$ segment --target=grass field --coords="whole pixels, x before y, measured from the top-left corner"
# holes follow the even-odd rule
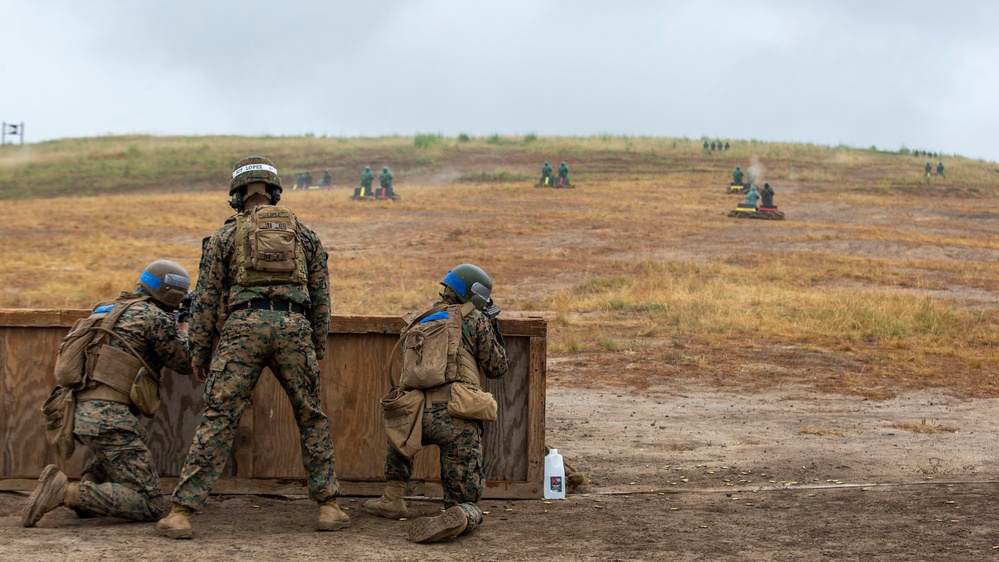
[[[700,139],[491,137],[461,140],[425,135],[377,139],[108,137],[0,147],[0,195],[8,209],[0,234],[6,250],[0,258],[0,307],[84,308],[132,286],[142,266],[155,259],[173,259],[196,273],[201,241],[230,216],[225,190],[232,163],[249,153],[270,156],[289,185],[298,171],[332,171],[335,188],[321,191],[286,191],[283,200],[320,234],[329,251],[334,314],[401,314],[430,303],[447,268],[466,261],[482,265],[495,279],[497,302],[507,314],[544,314],[548,319],[551,357],[588,356],[607,363],[608,376],[638,384],[641,376],[730,377],[763,385],[774,373],[755,373],[748,365],[755,354],[820,353],[838,368],[819,367],[817,386],[880,397],[899,387],[941,386],[966,395],[998,396],[996,356],[999,292],[996,229],[999,165],[946,155],[947,177],[923,177],[925,157],[839,147],[736,141],[728,152],[704,152]],[[735,165],[758,167],[761,181],[773,183],[786,221],[735,220],[725,216],[741,197],[724,193]],[[402,202],[354,202],[348,198],[364,165],[392,167]],[[568,163],[576,190],[533,189],[544,160]]]

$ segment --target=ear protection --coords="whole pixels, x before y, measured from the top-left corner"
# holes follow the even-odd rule
[[[246,187],[241,187],[234,192],[233,197],[229,202],[230,207],[240,213],[243,209]],[[268,190],[268,194],[271,205],[276,205],[280,199],[282,190],[269,185]]]

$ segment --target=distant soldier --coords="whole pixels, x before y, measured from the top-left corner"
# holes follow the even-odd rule
[[[320,179],[319,185],[324,187],[328,187],[332,185],[332,178],[331,174],[328,170],[324,170],[321,180]]]
[[[703,146],[703,150],[707,150],[709,149],[709,145],[708,141],[704,141]]]
[[[744,174],[743,169],[742,171],[741,166],[737,166],[733,174],[733,185],[742,185]]]
[[[931,162],[927,161],[924,167],[926,177],[927,176],[928,177],[931,175],[932,171],[932,166]]]
[[[393,175],[387,166],[384,166],[379,178],[380,186],[383,190],[381,197],[392,197],[394,193],[392,182],[393,182]]]
[[[365,167],[360,176],[360,183],[363,192],[360,196],[365,196],[372,195],[372,187],[374,176],[370,166],[365,166]]]
[[[715,151],[716,149],[716,145],[714,141],[713,140],[710,144],[710,149],[711,151]]]
[[[746,195],[744,207],[749,207],[756,208],[759,200],[761,196],[757,189],[755,185],[752,185],[749,191]]]
[[[773,202],[774,191],[769,183],[765,183],[761,193],[761,201],[760,208],[776,208]]]
[[[313,179],[311,175],[311,172],[306,172],[304,176],[303,182],[303,186],[306,190],[307,189],[312,185]]]
[[[944,174],[945,167],[944,169],[944,165],[941,160],[936,167],[937,175],[942,177],[946,174]]]
[[[302,189],[305,184],[305,173],[299,172],[296,176],[296,181],[293,189]]]
[[[729,150],[730,146],[729,142],[727,140],[724,145],[724,149],[725,151]]]
[[[545,161],[542,170],[542,174],[540,184],[546,186],[551,185],[552,181],[552,176],[553,170],[548,161]]]
[[[139,412],[151,417],[159,407],[156,399],[145,401],[134,389],[136,380],[153,381],[155,391],[163,366],[183,375],[192,373],[187,331],[187,319],[173,316],[171,312],[180,308],[190,286],[190,278],[183,266],[167,260],[157,260],[148,265],[139,278],[135,292],[124,292],[114,301],[97,305],[90,318],[94,322],[82,334],[94,349],[85,353],[92,358],[81,365],[80,389],[75,390],[76,407],[73,419],[75,439],[93,453],[78,482],[70,482],[55,464],[46,466],[25,508],[22,521],[23,527],[32,527],[48,512],[62,505],[72,509],[81,517],[112,516],[135,521],[154,521],[166,514],[169,508],[152,455],[146,443],[147,435],[138,418]]]
[[[558,185],[570,185],[570,182],[568,176],[569,169],[565,161],[562,161],[559,168],[558,173]]]

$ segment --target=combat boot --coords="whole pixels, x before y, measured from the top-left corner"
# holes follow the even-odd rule
[[[175,504],[172,508],[171,512],[165,517],[157,522],[157,528],[163,536],[175,539],[192,539],[192,530],[190,521],[193,510],[184,506]]]
[[[56,465],[50,464],[44,468],[39,478],[38,484],[29,498],[22,515],[22,523],[24,527],[33,527],[42,517],[46,513],[62,505],[68,485],[68,478]],[[77,501],[80,495],[77,491],[76,495]]]
[[[333,531],[348,527],[350,524],[350,519],[338,506],[335,498],[319,504],[319,513],[317,527],[317,531]]]
[[[379,498],[367,501],[364,505],[366,511],[374,515],[387,518],[397,519],[405,516],[407,507],[403,497],[405,493],[406,486],[405,482],[399,481],[389,481],[383,495]]]
[[[426,517],[415,520],[408,530],[408,539],[413,542],[420,543],[438,542],[456,537],[462,533],[467,527],[468,519],[461,507],[455,506],[444,511],[439,517]]]

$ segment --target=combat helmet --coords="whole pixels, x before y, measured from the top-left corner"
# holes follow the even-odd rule
[[[479,267],[471,264],[461,264],[450,270],[439,283],[452,289],[458,296],[462,303],[472,302],[478,310],[484,308],[489,300],[492,287],[492,282],[488,275]]]
[[[267,185],[266,194],[270,199],[272,205],[277,204],[283,190],[277,170],[269,159],[258,156],[251,156],[242,159],[235,164],[229,187],[230,205],[238,211],[242,210],[243,202],[247,195],[245,187],[254,182],[261,182]]]
[[[187,271],[177,263],[167,260],[156,260],[148,265],[141,274],[137,284],[156,301],[171,309],[179,308],[190,287],[190,277]]]

